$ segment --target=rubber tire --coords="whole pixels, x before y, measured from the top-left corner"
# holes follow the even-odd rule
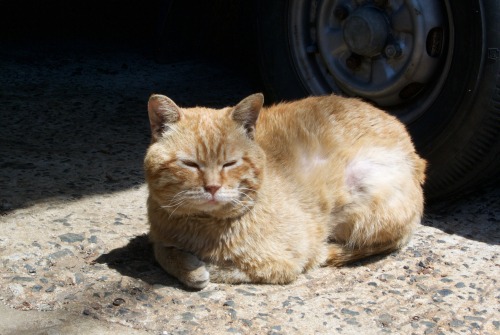
[[[448,75],[441,91],[429,109],[418,119],[407,126],[419,151],[429,162],[428,176],[425,188],[427,200],[435,200],[472,190],[485,183],[493,183],[499,180],[500,174],[500,40],[500,2],[496,0],[454,1],[449,0],[449,10],[453,17],[455,35],[453,55]],[[290,34],[287,21],[289,6],[289,0],[276,0],[272,1],[260,0],[257,11],[260,65],[261,76],[267,95],[272,101],[291,100],[309,95],[308,88],[303,86],[292,61],[288,35]]]

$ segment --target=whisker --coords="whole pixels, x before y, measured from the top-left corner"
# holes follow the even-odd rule
[[[159,207],[163,208],[167,208],[176,207],[180,204],[182,204],[182,203],[187,201],[187,199],[179,199],[174,202],[172,201],[167,205],[163,205]]]
[[[251,192],[256,194],[258,196],[260,192],[258,190],[247,188],[240,187],[236,189],[238,190],[237,191],[242,194],[246,194],[244,195],[249,196],[246,192],[243,191],[251,191]],[[253,198],[252,200],[254,200]]]
[[[169,220],[171,218],[174,213],[183,203],[182,201],[170,214],[168,218]]]
[[[240,190],[248,190],[253,191],[257,193],[257,192],[251,189],[247,188],[238,188],[238,193],[245,196],[245,197],[249,199],[250,200],[248,201],[255,202],[255,199],[248,194]]]
[[[175,200],[176,198],[182,195],[184,195],[190,191],[188,190],[184,190],[182,191],[181,191],[176,194],[172,197],[171,201]]]
[[[239,192],[239,194],[241,194],[245,196],[252,201],[254,201],[254,200],[251,196],[244,192]]]
[[[170,199],[169,203],[165,205],[161,205],[159,209],[166,209],[169,211],[169,215],[168,219],[170,219],[177,209],[178,209],[186,203],[189,199],[188,199],[184,196],[189,193],[189,190],[184,190],[177,193]]]
[[[181,191],[174,195],[170,200],[169,204],[160,207],[165,208],[173,207],[177,206],[187,200],[184,198],[178,199],[179,197],[184,195],[190,191],[188,190],[183,190],[185,191]]]
[[[163,205],[159,207],[163,208],[167,208],[166,209],[174,207],[178,207],[180,205],[184,202],[186,201],[182,199],[178,201],[177,202],[170,205]]]
[[[250,188],[242,187],[238,187],[237,190],[247,190],[252,191],[258,193],[259,193],[259,190],[254,189]]]
[[[237,199],[233,199],[232,201],[231,199],[231,203],[235,205],[239,205],[245,209],[249,211],[251,208],[249,207],[241,201]]]

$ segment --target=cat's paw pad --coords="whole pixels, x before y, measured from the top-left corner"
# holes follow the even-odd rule
[[[196,289],[202,289],[206,287],[210,281],[210,277],[209,273],[205,267],[206,266],[201,266],[189,272],[186,276],[183,281],[185,285],[191,288]]]

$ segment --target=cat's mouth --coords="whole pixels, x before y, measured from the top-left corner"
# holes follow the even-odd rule
[[[230,198],[222,196],[215,195],[208,198],[206,198],[200,201],[199,206],[204,208],[204,210],[208,209],[210,210],[214,210],[226,205],[232,202]]]
[[[228,202],[223,200],[225,199],[220,199],[216,197],[210,197],[212,198],[208,198],[200,199],[198,202],[198,206],[209,208],[213,209],[213,208],[221,206],[227,203]]]
[[[186,206],[196,210],[206,211],[210,211],[218,210],[223,208],[227,208],[229,210],[236,204],[244,202],[236,197],[238,195],[236,192],[226,191],[223,190],[223,192],[216,192],[215,194],[211,194],[208,192],[201,192],[192,195],[186,204]]]

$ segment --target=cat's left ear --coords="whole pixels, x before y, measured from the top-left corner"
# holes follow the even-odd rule
[[[182,113],[180,108],[170,99],[166,96],[157,94],[153,94],[150,98],[148,102],[148,112],[152,134],[152,138],[155,142],[161,136],[166,127],[167,127],[171,124],[179,121],[181,117]]]
[[[249,96],[241,101],[232,111],[232,119],[237,122],[243,126],[247,132],[248,136],[253,139],[255,128],[256,122],[263,105],[264,101],[264,97],[262,93],[258,93]]]

